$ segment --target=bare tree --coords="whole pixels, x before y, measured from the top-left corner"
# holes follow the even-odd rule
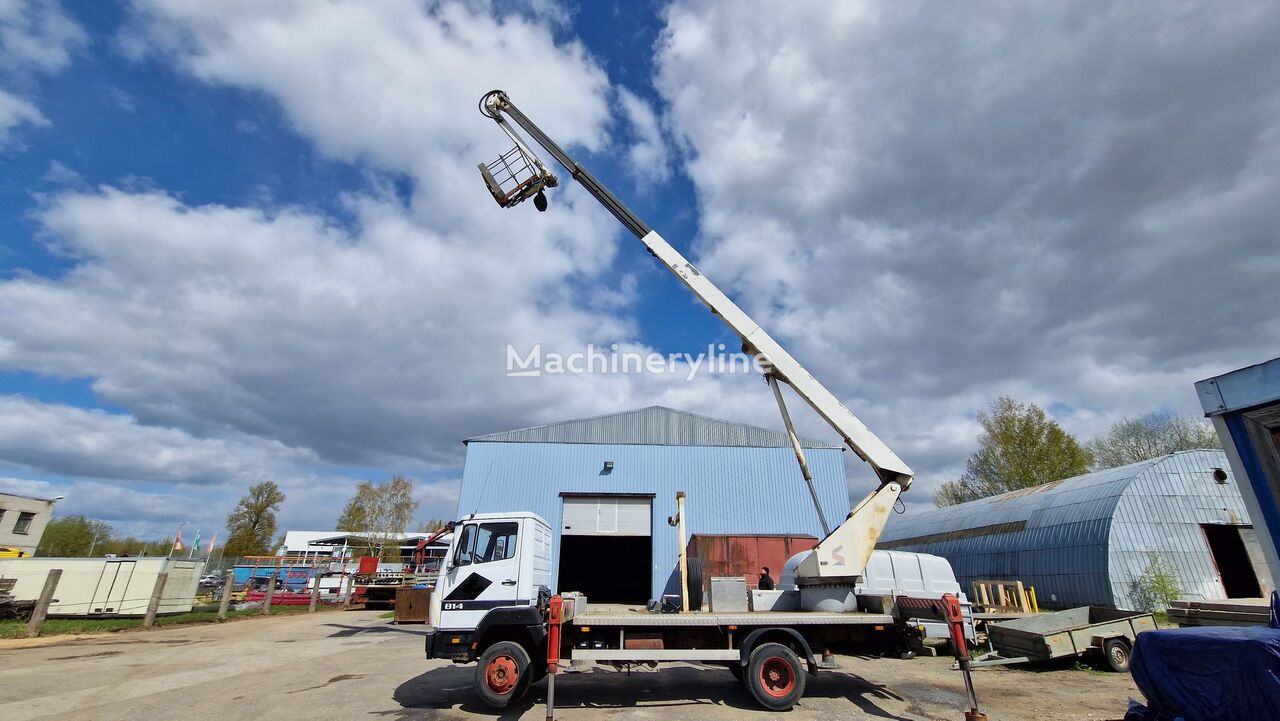
[[[1038,485],[1085,473],[1092,462],[1092,455],[1035,404],[1024,404],[1003,396],[995,400],[976,417],[984,430],[979,439],[979,448],[968,460],[966,470],[959,480],[945,482],[935,494],[934,501],[937,506],[951,505]]]
[[[1210,424],[1202,419],[1192,419],[1165,413],[1152,412],[1138,417],[1125,418],[1113,425],[1107,434],[1091,441],[1087,446],[1094,455],[1096,469],[1107,469],[1158,457],[1179,451],[1212,448],[1221,448],[1220,440]]]
[[[358,484],[355,494],[347,504],[338,520],[338,529],[357,534],[359,541],[370,554],[380,558],[397,549],[391,548],[391,542],[404,534],[419,504],[413,497],[413,482],[401,476],[396,476],[381,485],[366,480]]]

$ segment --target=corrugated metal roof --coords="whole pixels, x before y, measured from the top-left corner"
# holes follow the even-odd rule
[[[1127,606],[1132,585],[1145,569],[1152,551],[1176,566],[1184,593],[1207,598],[1222,597],[1199,524],[1249,524],[1238,489],[1233,482],[1216,483],[1211,476],[1215,467],[1229,471],[1225,453],[1217,450],[1183,452],[967,503],[891,518],[879,546],[941,555],[949,560],[963,588],[978,579],[1011,579],[1035,585],[1042,604],[1059,606],[1093,604]]]
[[[651,406],[635,410],[566,421],[473,437],[463,442],[611,444],[671,446],[790,448],[790,443],[785,433],[755,426],[713,418],[660,406]],[[801,437],[801,446],[812,449],[843,449],[839,444]]]
[[[816,512],[793,454],[787,448],[705,447],[616,444],[508,443],[476,442],[468,447],[458,507],[459,518],[471,513],[522,511],[534,512],[546,519],[554,529],[553,557],[558,558],[564,494],[654,494],[652,505],[653,566],[652,587],[655,596],[679,587],[675,571],[679,545],[678,534],[664,519],[676,515],[676,491],[686,492],[687,534],[800,534],[823,535]],[[850,509],[841,453],[834,449],[815,449],[807,455],[822,508],[828,519],[842,519]],[[613,462],[612,471],[602,472],[605,460]]]

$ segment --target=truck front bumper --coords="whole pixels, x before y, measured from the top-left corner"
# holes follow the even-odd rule
[[[446,658],[459,663],[464,663],[473,660],[471,647],[474,631],[455,631],[436,629],[432,629],[427,632],[425,639],[426,655],[427,659],[440,658]]]

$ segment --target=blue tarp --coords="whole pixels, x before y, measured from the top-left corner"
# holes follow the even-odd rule
[[[1126,717],[1126,721],[1232,721],[1237,720],[1280,721],[1280,629],[1256,626],[1190,628],[1150,631],[1138,635],[1132,654],[1130,669],[1135,682],[1149,703],[1145,709],[1134,703]]]

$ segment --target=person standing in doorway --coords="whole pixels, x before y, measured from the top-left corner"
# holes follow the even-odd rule
[[[760,577],[758,581],[758,590],[775,590],[775,582],[770,573],[770,569],[766,566],[761,568]]]

